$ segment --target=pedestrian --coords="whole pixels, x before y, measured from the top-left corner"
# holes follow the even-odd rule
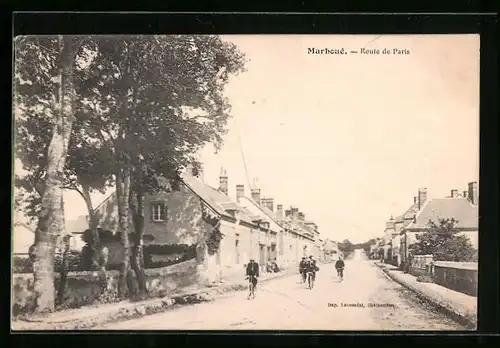
[[[306,272],[307,262],[306,257],[302,257],[302,259],[299,264],[299,270],[300,278],[302,283],[305,283],[306,277]]]

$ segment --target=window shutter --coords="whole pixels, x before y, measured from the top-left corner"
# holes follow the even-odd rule
[[[150,220],[153,221],[154,221],[154,217],[155,203],[152,203],[151,206],[151,213]]]
[[[161,220],[166,221],[167,221],[167,206],[166,202],[163,202],[162,204],[161,215],[162,213]]]

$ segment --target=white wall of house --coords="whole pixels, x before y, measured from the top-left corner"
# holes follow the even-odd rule
[[[14,254],[28,254],[30,246],[34,243],[34,235],[33,231],[21,225],[15,225],[12,234],[13,243],[12,248]]]

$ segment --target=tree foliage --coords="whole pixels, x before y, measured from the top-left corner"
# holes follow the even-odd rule
[[[416,236],[417,242],[409,246],[413,255],[434,255],[434,260],[441,261],[447,261],[466,262],[477,261],[477,251],[473,246],[467,236],[458,234],[459,230],[455,227],[459,222],[453,218],[442,218],[436,222],[429,220],[428,225],[428,231],[422,234]]]
[[[338,243],[338,248],[343,254],[345,259],[346,258],[347,258],[353,253],[356,248],[354,244],[347,239],[346,239],[342,242]]]
[[[131,208],[136,221],[142,217],[141,204],[134,203],[147,193],[176,188],[183,168],[193,163],[196,152],[208,143],[214,144],[216,149],[221,147],[230,113],[230,104],[224,96],[224,88],[230,77],[244,70],[245,59],[234,44],[222,41],[218,36],[199,35],[139,36],[90,36],[79,39],[79,49],[75,59],[74,84],[76,95],[74,103],[75,120],[64,175],[64,187],[78,191],[86,199],[90,190],[102,190],[114,180],[117,193],[123,242],[125,249],[123,273],[128,271],[129,229],[125,217]],[[45,179],[46,148],[50,139],[49,126],[55,111],[53,98],[59,93],[54,79],[57,63],[56,38],[46,37],[42,41],[35,39],[25,41],[20,53],[35,63],[34,67],[22,64],[16,79],[17,100],[19,117],[16,123],[17,143],[16,152],[28,174],[17,182],[17,186],[25,188],[25,196],[35,211],[37,204],[37,184]],[[135,244],[139,245],[142,238],[140,224],[136,224]]]

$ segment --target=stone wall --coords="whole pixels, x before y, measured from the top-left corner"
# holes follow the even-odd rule
[[[478,264],[469,262],[453,262],[435,261],[433,264],[432,272],[435,283],[453,290],[473,296],[477,296],[478,276]]]
[[[456,291],[473,296],[477,296],[478,276],[478,264],[474,262],[460,262],[438,261],[433,261],[433,255],[418,255],[413,257],[409,270],[410,274],[416,276],[427,275],[432,276],[433,280],[437,284]]]
[[[162,268],[152,269],[146,269],[147,281],[147,286],[151,297],[159,297],[172,294],[181,289],[196,283],[198,279],[196,260],[192,259],[178,264]],[[64,303],[61,305],[64,307],[76,308],[85,305],[91,305],[97,301],[101,292],[100,272],[72,272],[68,274],[68,280]],[[13,274],[12,309],[14,316],[31,309],[34,303],[33,284],[33,274]],[[108,292],[114,294],[118,288],[119,271],[108,271],[106,280]],[[56,273],[55,280],[55,292],[59,283],[60,275]]]
[[[433,260],[433,255],[414,255],[416,256],[412,256],[409,267],[409,273],[415,276],[428,275],[430,275],[431,271],[431,267]]]

